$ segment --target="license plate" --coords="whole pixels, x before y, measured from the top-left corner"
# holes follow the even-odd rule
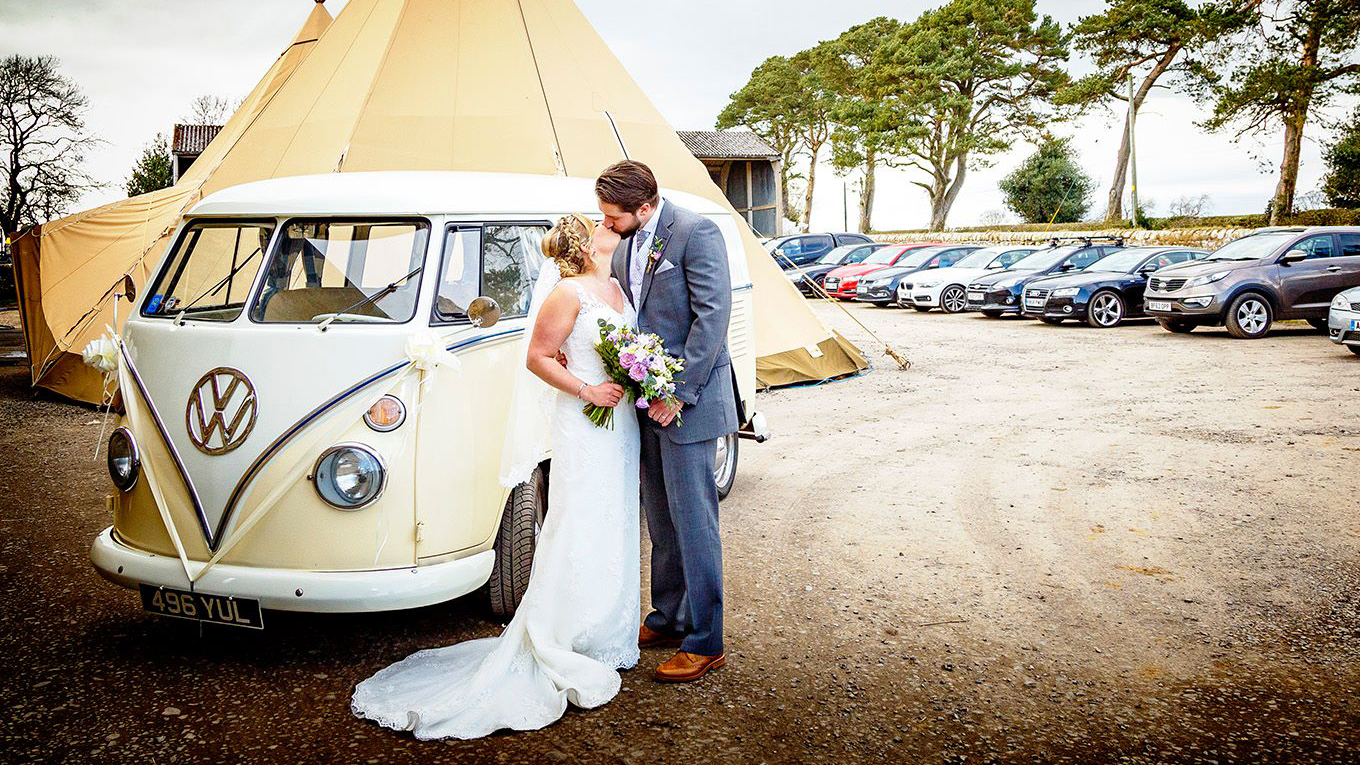
[[[1148,301],[1147,306],[1148,310],[1159,311],[1171,311],[1171,303],[1167,301]]]
[[[981,292],[968,292],[967,295],[969,302],[973,302],[982,303],[984,300],[985,293]]]
[[[1351,320],[1350,325],[1350,331],[1360,331],[1360,320]]]
[[[188,592],[145,584],[141,584],[139,589],[144,610],[163,616],[256,629],[263,629],[261,609],[257,600],[195,592]]]
[[[1040,298],[1026,298],[1026,306],[1032,308],[1043,308],[1046,304],[1046,299]]]

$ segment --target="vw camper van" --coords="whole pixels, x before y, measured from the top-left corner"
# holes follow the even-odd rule
[[[594,208],[593,185],[587,180],[549,176],[447,172],[380,172],[298,176],[244,184],[209,195],[184,216],[161,262],[137,297],[117,348],[123,414],[108,443],[112,523],[92,544],[92,562],[103,577],[139,591],[145,609],[168,616],[262,628],[264,611],[359,612],[410,608],[449,600],[484,588],[497,614],[512,613],[527,584],[537,531],[546,512],[551,458],[512,491],[498,481],[513,381],[524,363],[529,295],[544,261],[538,243],[559,216]],[[731,257],[733,304],[729,343],[744,435],[763,441],[763,421],[753,413],[755,382],[751,282],[736,219],[719,205],[692,195],[667,191],[666,198],[717,222]],[[714,478],[724,496],[736,478],[736,436],[714,443]]]

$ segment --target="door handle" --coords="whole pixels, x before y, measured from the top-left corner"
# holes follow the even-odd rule
[[[1326,270],[1331,273],[1339,272],[1342,267],[1334,265],[1333,266],[1329,266]]]

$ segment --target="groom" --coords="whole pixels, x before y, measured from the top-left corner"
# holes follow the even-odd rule
[[[641,162],[624,161],[607,168],[597,181],[596,192],[605,225],[624,238],[613,256],[612,270],[637,311],[639,331],[658,334],[668,353],[685,361],[675,394],[681,403],[674,407],[658,401],[639,415],[641,426],[641,501],[652,542],[651,597],[653,610],[640,627],[639,647],[677,647],[679,652],[656,669],[655,679],[665,682],[690,682],[725,664],[722,631],[722,562],[714,468],[715,440],[737,431],[738,425],[727,338],[731,309],[731,285],[726,248],[717,224],[661,198],[653,172]]]

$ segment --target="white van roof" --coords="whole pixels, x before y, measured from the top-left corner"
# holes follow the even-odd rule
[[[201,216],[383,215],[514,215],[580,212],[591,214],[598,210],[592,179],[526,174],[434,171],[387,171],[383,172],[346,172],[277,178],[241,184],[221,190],[204,198],[187,213],[188,217]],[[691,194],[662,189],[664,198],[699,214],[722,214],[728,212],[710,200]]]

